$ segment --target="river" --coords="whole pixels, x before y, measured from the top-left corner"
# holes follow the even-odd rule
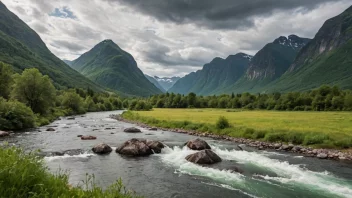
[[[18,145],[30,150],[38,149],[46,153],[69,150],[75,151],[79,149],[78,153],[72,152],[71,155],[44,157],[45,163],[54,174],[60,169],[69,171],[71,184],[81,184],[86,177],[86,173],[95,175],[95,182],[105,188],[121,177],[127,189],[132,189],[138,194],[147,197],[174,198],[178,197],[182,198],[243,197],[287,198],[318,197],[352,197],[352,164],[348,162],[342,162],[303,157],[295,154],[283,153],[272,151],[260,151],[248,148],[243,151],[236,150],[236,143],[204,138],[223,161],[215,165],[204,167],[187,162],[184,158],[194,152],[182,146],[186,141],[197,138],[193,136],[165,131],[150,131],[142,128],[142,133],[136,134],[124,133],[122,129],[135,125],[117,121],[109,118],[109,114],[118,114],[123,111],[89,113],[82,116],[75,116],[75,120],[63,118],[54,122],[48,126],[42,127],[32,131],[18,134],[6,140],[13,144]],[[148,157],[133,158],[121,156],[113,151],[108,155],[95,155],[90,150],[95,144],[103,142],[109,144],[114,149],[130,138],[144,138],[160,141],[169,146],[163,150],[161,154],[155,154]],[[97,140],[83,141],[77,135],[92,135],[97,136]],[[236,167],[243,173],[227,171]],[[53,127],[57,131],[51,132],[45,130],[49,127]]]

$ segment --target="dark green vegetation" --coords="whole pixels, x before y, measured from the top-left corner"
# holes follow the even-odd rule
[[[71,67],[98,84],[119,92],[135,96],[150,96],[150,95],[162,93],[159,89],[148,80],[137,66],[137,63],[131,55],[123,50],[111,40],[104,40],[89,51],[85,53],[77,59],[73,61]]]
[[[290,92],[282,94],[278,93],[266,94],[253,94],[247,93],[215,96],[197,96],[196,94],[192,93],[185,95],[171,93],[167,93],[150,97],[147,102],[154,107],[159,108],[232,108],[236,109],[240,108],[249,109],[283,110],[292,111],[352,111],[352,92],[349,90],[342,90],[335,86],[333,87],[324,85],[317,89],[305,92]]]
[[[245,67],[244,71],[235,71],[238,64],[231,64],[230,66],[235,72],[230,73],[225,63],[221,63],[213,71],[209,72],[206,64],[203,69],[194,73],[191,73],[178,81],[170,90],[170,92],[185,94],[192,92],[201,95],[207,95],[228,93],[241,93],[245,92],[256,93],[265,93],[299,91],[305,91],[319,87],[324,84],[332,86],[335,85],[343,89],[352,89],[352,6],[341,14],[326,21],[316,35],[313,40],[298,37],[294,35],[287,37],[280,37],[273,42],[266,45],[257,53]],[[222,79],[225,83],[217,84],[214,79]],[[227,84],[225,79],[233,80]],[[209,80],[209,76],[215,77]]]
[[[49,76],[53,81],[56,88],[65,88],[78,87],[87,89],[88,87],[96,91],[101,91],[103,89],[72,69],[57,57],[51,53],[39,36],[39,35],[14,14],[8,10],[4,4],[0,1],[0,61],[7,63],[13,66],[15,72],[20,72],[27,68],[37,68],[42,73]]]
[[[128,111],[123,113],[122,116],[124,119],[141,122],[152,126],[164,128],[174,129],[193,130],[199,132],[220,135],[226,135],[231,137],[253,139],[271,142],[281,142],[299,144],[321,148],[335,148],[344,149],[352,147],[352,135],[348,133],[336,133],[331,131],[327,132],[318,131],[320,126],[314,126],[314,130],[312,131],[293,130],[280,128],[277,124],[281,125],[280,119],[284,118],[297,123],[299,125],[303,121],[299,118],[292,120],[284,114],[276,118],[270,119],[270,127],[265,129],[261,129],[263,125],[268,124],[260,121],[254,124],[259,126],[259,128],[254,128],[248,127],[248,119],[254,119],[247,116],[246,111],[240,112],[232,112],[226,113],[219,110],[206,109],[203,111],[198,110],[190,112],[189,110],[181,109],[173,110],[169,109],[166,111],[159,109],[154,110],[156,111],[144,112],[136,112]],[[248,115],[272,116],[270,111],[257,111]],[[220,116],[216,122],[206,121],[205,123],[203,120],[219,114],[227,117]],[[304,112],[299,112],[305,117]],[[245,125],[239,124],[243,121]],[[328,126],[330,123],[323,123]],[[242,121],[242,116],[246,117]],[[235,117],[238,119],[233,119]]]
[[[11,66],[0,62],[0,69],[2,77],[1,81],[3,89],[8,87],[7,91],[3,92],[0,98],[0,130],[19,130],[33,127],[48,124],[59,116],[78,114],[82,114],[87,112],[102,111],[106,111],[122,109],[124,104],[128,105],[127,99],[125,103],[116,95],[112,94],[95,92],[91,89],[85,90],[77,88],[76,89],[56,90],[48,76],[44,76],[35,68],[25,69],[22,74],[14,74],[11,69]],[[139,111],[142,108],[146,108],[146,106],[137,106]],[[138,104],[143,105],[140,101]]]
[[[167,90],[170,92],[183,94],[187,94],[193,92],[202,95],[207,95],[216,93],[220,91],[226,87],[235,83],[243,75],[244,75],[250,59],[251,57],[245,54],[241,53],[229,56],[226,59],[218,58],[213,59],[210,63],[204,65],[203,69],[196,72],[193,72],[178,80],[170,90]]]
[[[167,92],[166,91],[159,83],[156,79],[150,76],[145,74],[145,77],[153,84],[160,90],[163,92]]]
[[[272,90],[279,91],[287,91],[296,90],[298,91],[310,89],[321,85],[322,84],[336,85],[342,88],[351,89],[352,87],[352,7],[351,7],[341,14],[326,21],[312,41],[307,44],[299,53],[294,62],[290,67],[287,73],[280,78],[275,84],[270,85]]]
[[[64,197],[87,198],[97,197],[112,198],[129,198],[136,197],[134,193],[125,190],[124,186],[122,184],[121,180],[119,180],[114,184],[104,190],[94,184],[94,177],[88,176],[83,186],[71,187],[68,182],[68,174],[58,173],[56,176],[49,173],[42,160],[32,153],[28,154],[24,153],[21,149],[15,148],[0,148],[0,193],[1,197],[11,198],[30,197]]]

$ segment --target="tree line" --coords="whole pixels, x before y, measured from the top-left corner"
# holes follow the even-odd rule
[[[22,74],[14,73],[10,65],[0,62],[0,130],[18,130],[48,124],[58,117],[97,111],[107,111],[123,109],[123,102],[120,97],[113,93],[107,93],[105,92],[97,93],[90,89],[85,90],[77,88],[73,89],[59,90],[55,89],[51,80],[47,75],[42,75],[37,68],[25,69]]]
[[[194,93],[189,93],[188,95],[184,95],[171,93],[166,93],[152,96],[147,99],[139,99],[149,106],[159,108],[220,108],[237,109],[241,108],[246,109],[284,110],[291,111],[352,111],[352,90],[343,90],[335,86],[330,86],[324,85],[316,89],[310,91],[302,92],[274,93],[254,94],[248,93],[236,94],[213,96],[198,96]]]

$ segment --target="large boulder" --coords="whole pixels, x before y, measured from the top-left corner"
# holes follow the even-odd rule
[[[10,133],[4,131],[0,131],[0,137],[5,137],[10,135]]]
[[[140,129],[133,127],[128,128],[124,129],[124,132],[131,133],[139,133],[142,131]]]
[[[165,146],[164,144],[158,141],[152,141],[148,140],[146,143],[149,148],[153,150],[154,153],[161,153],[161,151]]]
[[[81,140],[94,140],[98,138],[94,136],[81,136]]]
[[[147,141],[143,139],[138,139],[134,138],[130,140],[125,142],[125,143],[116,149],[116,152],[123,155],[134,156],[146,156],[152,154],[153,154],[153,152],[151,148],[147,145]]]
[[[100,144],[95,145],[92,149],[93,152],[99,154],[106,154],[111,152],[112,150],[112,148],[108,145],[104,143],[100,143]]]
[[[219,162],[223,161],[222,160],[219,156],[209,149],[206,149],[193,154],[187,156],[185,159],[190,162],[198,164],[213,164]]]
[[[211,149],[211,148],[206,141],[205,141],[201,139],[197,138],[198,139],[191,140],[186,143],[187,147],[188,147],[193,150],[198,150]]]

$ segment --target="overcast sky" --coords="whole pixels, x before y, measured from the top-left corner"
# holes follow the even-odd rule
[[[286,36],[293,34],[304,37],[312,38],[326,20],[341,13],[351,5],[351,0],[211,0],[59,0],[1,0],[9,9],[17,15],[39,34],[51,51],[61,59],[73,60],[83,53],[89,50],[95,45],[105,39],[111,39],[123,49],[133,55],[142,71],[150,75],[166,76],[183,75],[199,69],[206,63],[218,56],[225,58],[229,55],[241,52],[253,55],[267,43],[282,35]]]

